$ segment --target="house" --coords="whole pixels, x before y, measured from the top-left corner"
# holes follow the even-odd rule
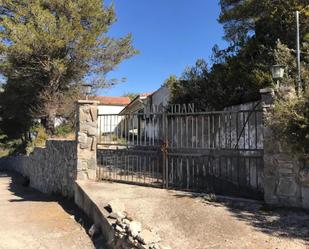
[[[128,104],[120,113],[120,114],[147,113],[151,113],[162,112],[167,109],[169,105],[170,95],[170,91],[167,86],[163,85],[159,89],[152,93],[151,94],[147,93],[141,94],[139,95]]]
[[[126,131],[123,133],[128,133],[125,136],[132,138],[134,141],[135,137],[137,139],[142,137],[141,133],[145,128],[144,117],[140,114],[144,113],[145,106],[147,103],[147,99],[150,94],[146,93],[144,93],[139,95],[130,102],[119,114],[122,115],[122,122],[119,126],[125,127]]]
[[[93,99],[99,101],[98,110],[98,114],[117,114],[121,112],[131,101],[129,97],[118,97],[100,96],[96,96],[91,99]]]
[[[135,140],[144,141],[154,144],[156,140],[160,138],[159,130],[162,125],[162,114],[169,106],[170,94],[170,90],[165,86],[161,86],[160,88],[151,94],[141,94],[131,101],[119,114],[126,115],[126,119],[125,121],[128,125],[126,126],[130,135],[137,138]]]
[[[145,93],[139,95],[135,98],[124,108],[120,112],[120,114],[124,115],[126,114],[130,114],[144,112],[144,109],[147,104],[148,98],[151,94]]]
[[[121,116],[117,115],[130,103],[130,98],[128,97],[118,97],[100,96],[96,96],[91,99],[99,101],[98,110],[98,115],[99,120],[98,122],[99,130],[99,134],[101,135],[114,133],[116,128],[119,124],[121,121]]]
[[[194,104],[170,104],[171,93],[169,88],[164,85],[157,90],[151,94],[142,94],[138,96],[129,103],[120,113],[123,117],[123,122],[126,125],[122,125],[132,137],[139,141],[148,141],[146,142],[154,144],[159,141],[162,136],[159,132],[163,130],[162,128],[164,115],[162,114],[166,112],[171,113],[191,113],[195,112]]]
[[[148,96],[146,104],[146,110],[153,113],[159,112],[163,112],[164,111],[169,107],[169,103],[171,94],[169,88],[166,86],[164,85],[150,95]]]

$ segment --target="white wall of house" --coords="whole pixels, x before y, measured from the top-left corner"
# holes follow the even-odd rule
[[[151,95],[152,103],[152,105],[160,106],[158,105],[167,106],[169,104],[170,96],[170,91],[167,86],[163,86],[160,88]]]
[[[118,105],[99,105],[98,108],[98,114],[119,114],[119,112],[123,110],[125,106],[121,105],[122,106]]]
[[[116,128],[119,124],[121,122],[122,118],[121,116],[117,116],[117,114],[123,110],[125,106],[121,105],[99,105],[98,108],[98,114],[114,114],[116,115],[106,116],[99,116],[99,123],[98,121],[99,129],[99,133],[102,134],[110,133],[115,132]]]
[[[148,97],[149,99],[147,102],[148,105],[146,109],[151,111],[152,112],[162,112],[163,108],[168,106],[170,98],[170,91],[167,86],[162,86],[156,91],[151,95]],[[155,140],[159,138],[159,127],[161,122],[162,124],[162,121],[159,116],[158,118],[152,117],[153,120],[149,120],[149,122],[144,125],[144,129],[146,130],[147,137],[152,140]]]

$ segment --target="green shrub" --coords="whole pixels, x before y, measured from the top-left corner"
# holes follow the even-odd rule
[[[303,158],[309,158],[309,91],[308,91],[302,95],[298,97],[294,94],[290,94],[289,96],[279,95],[279,96],[275,103],[273,111],[268,115],[267,120],[268,125],[272,128],[274,134],[278,139],[283,140],[288,143],[293,151]]]
[[[55,135],[58,137],[65,137],[69,134],[73,132],[74,132],[72,126],[68,123],[64,123],[55,128]]]
[[[46,132],[45,128],[41,125],[37,125],[33,127],[32,126],[31,132],[35,137],[32,141],[27,143],[26,149],[26,153],[28,154],[32,152],[35,147],[45,147],[46,140],[50,137],[48,135]]]

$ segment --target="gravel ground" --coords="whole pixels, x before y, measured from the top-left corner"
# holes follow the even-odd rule
[[[83,226],[76,221],[76,217],[73,212],[75,208],[67,201],[54,199],[38,192],[28,187],[23,186],[24,179],[16,174],[0,172],[0,249],[21,249],[44,248],[59,249],[63,248],[68,249],[78,248],[89,249],[95,248],[90,238],[87,234]]]
[[[216,249],[227,248],[248,249],[302,249],[309,248],[309,215],[305,211],[289,209],[270,209],[264,206],[263,203],[234,198],[218,198],[214,201],[205,196],[197,195],[190,193],[122,184],[105,182],[78,182],[83,189],[98,206],[103,207],[112,200],[117,199],[123,203],[127,212],[135,220],[141,222],[143,228],[152,229],[160,235],[163,245],[167,245],[174,249],[205,249],[209,248]]]

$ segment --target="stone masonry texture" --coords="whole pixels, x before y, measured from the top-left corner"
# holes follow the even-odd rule
[[[75,141],[63,140],[47,140],[45,148],[36,148],[29,156],[23,155],[6,158],[0,158],[0,169],[11,170],[21,174],[29,179],[30,186],[44,193],[55,193],[67,197],[74,197],[74,185],[76,179],[96,179],[96,152],[97,130],[97,101],[77,101],[77,128]]]
[[[97,148],[97,136],[98,132],[97,111],[97,105],[99,102],[95,101],[81,100],[77,102],[77,120],[78,120],[76,132],[77,150],[77,179],[84,180],[88,179],[95,180],[96,178],[97,154],[96,156]]]
[[[74,184],[77,172],[76,167],[77,156],[76,149],[76,142],[67,140],[46,140],[46,148],[35,148],[33,152],[28,156],[17,156],[8,158],[0,159],[0,170],[5,169],[15,171],[28,178],[30,182],[30,186],[44,193],[52,194],[53,193],[60,194],[67,197],[74,197]]]
[[[264,190],[264,199],[266,203],[273,205],[279,206],[296,207],[309,208],[309,167],[308,162],[302,161],[295,157],[289,147],[288,143],[279,140],[273,135],[273,131],[268,127],[264,125],[264,178],[263,182]],[[264,113],[264,116],[267,116],[267,113],[272,111],[273,104],[276,97],[275,91],[271,89],[265,89],[261,90]],[[283,91],[285,97],[293,96],[295,94],[295,90],[291,88],[286,87],[278,90]]]

